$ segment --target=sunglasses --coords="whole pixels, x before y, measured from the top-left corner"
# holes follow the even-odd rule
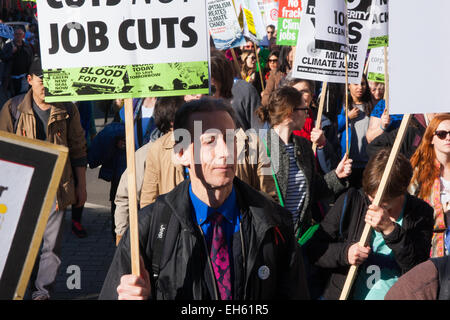
[[[437,131],[436,130],[434,134],[441,140],[444,140],[447,136],[448,135],[450,134],[450,131],[440,130]]]
[[[274,31],[267,31],[268,34],[274,34]]]
[[[270,63],[274,63],[278,61],[278,59],[269,59],[268,62]]]

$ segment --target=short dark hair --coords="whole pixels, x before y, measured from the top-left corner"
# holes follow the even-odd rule
[[[154,118],[156,127],[164,134],[170,131],[175,118],[175,114],[178,109],[183,105],[184,101],[183,96],[177,96],[173,97],[161,97],[156,100],[153,116]]]
[[[409,160],[402,154],[398,153],[397,157],[394,162],[386,187],[382,200],[386,201],[401,196],[406,192],[411,180],[413,174],[413,170]],[[371,158],[367,164],[363,174],[362,184],[364,192],[369,195],[374,197],[379,187],[391,150],[391,148],[383,148]]]
[[[210,58],[211,66],[211,77],[216,81],[220,83],[220,97],[227,99],[232,98],[232,89],[234,82],[235,69],[233,65],[230,60],[229,61],[222,51],[212,49],[211,52],[211,60]]]
[[[235,125],[237,124],[235,112],[229,103],[222,99],[217,99],[209,97],[203,97],[197,100],[192,100],[182,105],[176,112],[175,117],[173,129],[175,130],[179,129],[183,129],[191,131],[192,125],[190,120],[190,116],[194,113],[203,112],[224,111],[228,113],[231,117]],[[175,142],[178,143],[179,141]]]

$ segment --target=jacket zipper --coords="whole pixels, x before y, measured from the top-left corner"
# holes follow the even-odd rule
[[[210,269],[212,281],[214,286],[215,299],[218,300],[219,300],[218,295],[218,291],[216,281],[214,274],[213,268],[212,267],[212,263],[210,259],[206,242],[204,234],[201,227],[199,225],[198,227],[202,236],[203,241],[206,255],[207,256],[208,264]]]

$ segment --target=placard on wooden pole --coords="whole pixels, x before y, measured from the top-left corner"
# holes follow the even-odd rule
[[[125,110],[125,123],[126,145],[126,151],[128,178],[129,217],[129,226],[130,242],[131,260],[132,274],[140,277],[140,269],[139,246],[137,200],[136,172],[135,155],[134,119],[134,117],[132,98],[126,98],[124,106]]]
[[[408,124],[410,120],[411,114],[405,114],[403,118],[398,132],[384,171],[376,194],[372,203],[379,206],[385,191],[388,179],[389,179],[394,162],[397,157],[399,150],[404,138]],[[345,300],[347,299],[357,274],[358,266],[356,265],[351,265],[342,291],[339,300]],[[366,246],[368,242],[371,229],[370,225],[366,223],[361,237],[359,243],[360,246]]]

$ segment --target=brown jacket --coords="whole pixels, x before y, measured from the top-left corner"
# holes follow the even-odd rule
[[[76,106],[70,103],[55,103],[51,108],[47,132],[47,141],[54,144],[65,146],[69,148],[69,156],[61,178],[61,181],[57,193],[57,203],[60,210],[76,202],[75,187],[72,170],[72,166],[85,166],[87,153],[84,132],[81,126],[80,118],[78,110]],[[32,106],[32,90],[30,89],[25,95],[22,101],[16,108],[21,112],[18,118],[16,134],[36,140],[36,121]],[[10,110],[12,98],[5,103],[1,110],[0,115],[0,130],[14,133],[14,120],[15,115],[12,115]]]
[[[142,208],[154,202],[158,196],[167,193],[184,180],[183,166],[174,164],[172,159],[174,143],[173,132],[171,131],[154,142],[149,148],[147,155],[146,164],[140,202],[140,207]],[[237,141],[237,152],[238,164],[236,167],[236,176],[256,189],[262,191],[274,199],[276,199],[276,195],[275,186],[271,175],[263,175],[263,172],[270,172],[270,162],[260,144],[256,135],[252,135],[252,139],[249,139],[241,129],[236,133]],[[255,150],[255,152],[248,151]]]
[[[418,265],[400,277],[387,293],[384,299],[387,300],[437,300],[439,289],[439,275],[437,269],[431,260],[428,260]]]
[[[283,72],[276,70],[272,70],[266,83],[266,87],[262,93],[262,98],[261,103],[262,105],[266,105],[268,103],[270,95],[274,90],[278,88],[279,85],[281,80],[286,76]]]

